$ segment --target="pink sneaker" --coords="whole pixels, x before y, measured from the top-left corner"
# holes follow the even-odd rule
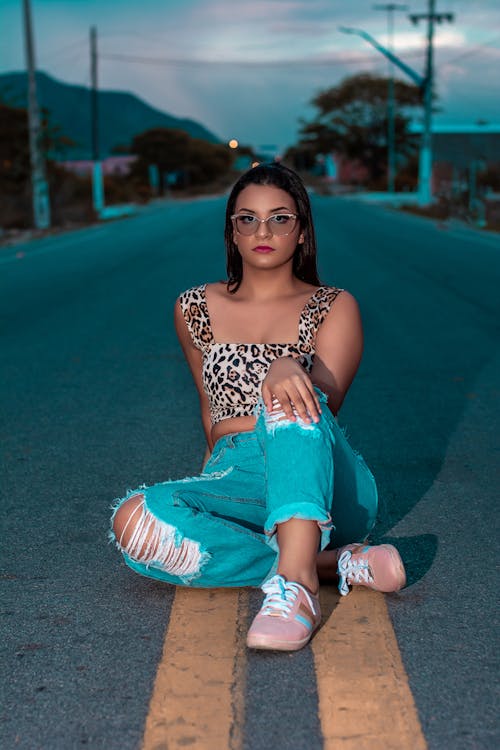
[[[349,591],[349,585],[361,585],[383,593],[399,591],[406,583],[406,576],[403,564],[399,553],[395,547],[389,544],[384,544],[373,546],[368,546],[361,544],[351,544],[338,549],[338,570],[339,582],[338,587],[341,595],[347,595]]]
[[[289,651],[297,650],[306,645],[322,620],[318,598],[313,595],[302,585],[294,582],[288,582],[282,575],[275,575],[261,586],[266,596],[259,612],[254,619],[247,636],[247,646],[256,649],[269,649]]]

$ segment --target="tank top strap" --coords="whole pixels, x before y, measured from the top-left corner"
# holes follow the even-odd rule
[[[179,295],[179,300],[182,312],[184,318],[194,344],[198,349],[205,350],[213,341],[213,337],[206,299],[205,292],[206,284],[190,288]]]
[[[338,295],[343,289],[334,287],[320,286],[309,299],[303,309],[300,317],[299,328],[299,344],[302,351],[309,352],[314,351],[317,331],[329,312],[334,301]]]

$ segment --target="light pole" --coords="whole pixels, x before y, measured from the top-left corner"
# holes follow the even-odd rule
[[[395,137],[395,110],[394,79],[392,62],[388,61],[388,133],[387,137],[388,155],[387,184],[388,193],[395,193],[396,160]],[[395,10],[404,11],[409,6],[392,3],[382,5],[374,5],[373,9],[387,11],[388,45],[388,50],[393,54],[394,14]]]
[[[424,129],[421,142],[419,165],[419,178],[418,201],[420,205],[428,205],[431,201],[431,176],[432,156],[430,146],[430,117],[425,116],[425,125],[429,130]],[[429,80],[427,76],[424,78],[390,51],[381,45],[369,34],[362,30],[354,28],[339,27],[339,30],[344,33],[355,34],[361,37],[369,43],[413,80],[425,94],[425,102],[432,101],[432,90],[429,95]]]

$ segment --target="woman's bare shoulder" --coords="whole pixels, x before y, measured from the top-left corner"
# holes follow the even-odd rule
[[[220,296],[224,297],[229,295],[227,287],[227,282],[222,280],[219,281],[211,282],[205,284],[205,290],[211,294]]]
[[[352,293],[344,289],[333,287],[327,288],[334,294],[327,314],[324,320],[324,324],[331,325],[333,320],[337,320],[340,318],[352,318],[359,319],[360,313],[358,302]]]

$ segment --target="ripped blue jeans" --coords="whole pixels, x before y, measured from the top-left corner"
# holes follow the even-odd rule
[[[201,474],[192,478],[164,482],[129,492],[114,508],[113,518],[123,502],[134,496],[141,496],[142,502],[133,517],[134,530],[125,546],[111,530],[110,537],[121,551],[127,564],[138,573],[174,584],[201,587],[225,587],[258,586],[277,570],[279,551],[276,540],[276,525],[292,518],[316,520],[321,530],[321,549],[364,540],[375,523],[377,508],[377,490],[373,476],[361,456],[354,451],[326,405],[326,396],[317,389],[323,407],[319,423],[309,423],[279,419],[274,413],[268,415],[261,402],[255,427],[252,431],[226,435],[218,440]]]

